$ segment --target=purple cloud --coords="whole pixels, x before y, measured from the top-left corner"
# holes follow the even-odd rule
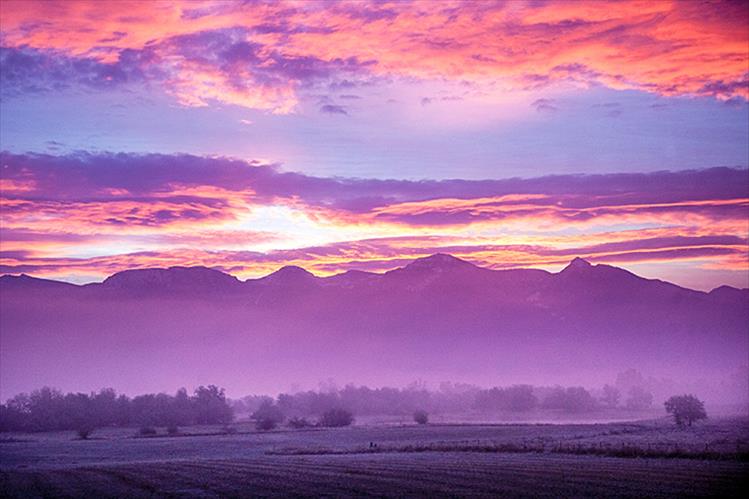
[[[320,112],[327,114],[334,114],[349,115],[345,106],[330,104],[325,104],[320,107]]]
[[[166,90],[193,104],[202,100],[221,98],[221,93],[216,91],[208,92],[179,82],[192,79],[199,81],[202,74],[216,75],[227,89],[227,98],[238,104],[254,102],[253,106],[286,109],[292,97],[284,94],[285,90],[322,85],[349,84],[356,86],[370,76],[369,68],[377,61],[361,61],[356,57],[324,59],[309,55],[293,56],[281,50],[252,41],[253,30],[249,28],[227,28],[169,37],[147,45],[141,49],[124,49],[117,52],[117,62],[105,63],[91,57],[75,56],[53,49],[42,50],[25,47],[0,47],[0,60],[2,91],[3,97],[13,97],[27,93],[57,91],[79,86],[90,89],[103,90],[129,84],[157,81],[163,84]],[[263,96],[262,89],[277,94],[273,97]],[[256,99],[263,98],[271,100],[264,104]],[[246,102],[241,96],[253,96]]]
[[[77,86],[97,90],[113,88],[130,83],[139,83],[160,74],[152,65],[158,58],[151,49],[121,51],[117,61],[112,63],[103,63],[91,58],[83,57],[71,57],[55,50],[40,50],[22,47],[16,48],[0,47],[0,85],[3,97],[11,97],[27,93],[58,91]]]
[[[558,111],[558,107],[555,104],[555,100],[553,99],[542,98],[534,101],[531,106],[535,108],[537,112],[554,112]]]
[[[178,188],[216,187],[247,203],[271,203],[294,199],[301,201],[311,208],[351,215],[369,215],[378,220],[417,225],[463,224],[483,220],[523,217],[552,212],[571,222],[624,213],[664,216],[674,212],[695,214],[721,219],[743,219],[746,215],[746,200],[749,196],[749,170],[721,167],[689,171],[590,175],[559,175],[527,179],[481,180],[392,180],[315,177],[281,170],[278,165],[259,165],[236,159],[175,155],[96,154],[76,153],[61,156],[1,153],[2,181],[17,185],[30,185],[27,189],[4,190],[4,197],[14,202],[6,211],[30,209],[29,203],[50,209],[58,202],[77,203],[95,202],[168,203],[167,210],[179,210],[180,216],[192,217],[191,209],[199,209],[209,216],[227,206],[229,194],[186,194],[173,192]],[[446,206],[440,201],[409,210],[396,206],[402,203],[420,203],[445,199],[466,200],[464,204]]]

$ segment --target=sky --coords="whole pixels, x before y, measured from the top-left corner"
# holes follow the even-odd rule
[[[413,1],[408,2],[220,1],[107,2],[2,0],[0,10],[0,271],[84,283],[130,268],[204,265],[250,279],[293,263],[322,276],[353,269],[384,271],[433,253],[445,252],[494,269],[532,267],[557,271],[577,256],[704,291],[724,284],[749,288],[749,2],[711,2]]]

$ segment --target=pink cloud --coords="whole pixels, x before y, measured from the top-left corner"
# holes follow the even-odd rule
[[[685,216],[709,220],[744,220],[749,201],[749,172],[743,169],[715,168],[674,172],[586,175],[560,175],[527,179],[412,181],[313,177],[299,173],[285,172],[275,165],[264,165],[227,158],[211,158],[186,155],[74,154],[64,156],[3,154],[0,158],[3,165],[2,180],[8,185],[22,187],[4,190],[2,200],[7,219],[13,221],[37,212],[52,218],[58,213],[74,220],[77,212],[93,224],[138,225],[160,226],[175,223],[198,223],[221,219],[231,219],[255,206],[281,204],[339,223],[384,223],[422,227],[459,226],[474,223],[536,218],[573,224],[618,217],[620,221],[653,220]]]
[[[0,273],[28,273],[39,276],[52,277],[76,273],[103,278],[118,271],[134,268],[167,267],[177,265],[203,265],[232,273],[241,277],[252,277],[270,273],[285,265],[300,265],[320,275],[329,275],[353,269],[383,272],[407,264],[410,260],[436,253],[450,253],[483,266],[498,269],[526,267],[543,267],[564,265],[576,256],[582,256],[591,261],[620,264],[703,259],[733,263],[721,266],[723,270],[732,268],[741,271],[749,270],[747,262],[747,240],[736,236],[670,237],[637,239],[637,234],[631,233],[628,240],[589,246],[581,245],[560,249],[548,246],[466,244],[449,237],[401,237],[353,241],[314,247],[263,252],[239,251],[207,251],[196,249],[141,252],[89,258],[71,258],[38,256],[32,251],[0,252]]]
[[[27,272],[46,276],[93,275],[102,277],[125,268],[198,264],[220,268],[244,276],[267,273],[284,264],[298,264],[325,275],[351,268],[387,270],[413,258],[444,251],[495,268],[560,265],[576,255],[610,263],[655,261],[698,260],[733,269],[747,269],[746,216],[749,205],[748,170],[727,168],[635,174],[561,175],[526,179],[414,181],[314,177],[282,170],[277,166],[232,159],[181,155],[94,154],[79,153],[62,156],[1,153],[2,209],[0,272]],[[265,229],[247,221],[256,211],[284,209],[285,222]],[[329,234],[327,242],[314,247],[305,242],[305,232]],[[394,237],[371,237],[375,234],[388,234]]]
[[[619,89],[636,89],[666,95],[700,95],[727,99],[749,96],[746,41],[749,36],[749,12],[741,2],[642,2],[635,0],[612,3],[576,2],[495,3],[463,2],[436,5],[432,2],[356,3],[327,4],[290,2],[230,3],[196,2],[70,2],[4,2],[2,26],[4,89],[8,92],[24,92],[67,83],[103,88],[140,81],[155,82],[184,105],[200,106],[218,102],[283,113],[294,111],[301,90],[310,86],[395,77],[503,82],[508,88],[527,89],[564,81],[587,86],[599,84]]]

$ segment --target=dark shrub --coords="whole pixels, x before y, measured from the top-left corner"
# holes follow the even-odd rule
[[[91,426],[82,426],[75,431],[80,439],[84,440],[88,439],[91,434],[94,430],[95,429]]]
[[[691,427],[694,421],[708,418],[704,407],[704,403],[698,399],[693,395],[684,395],[680,396],[671,396],[664,404],[667,412],[673,415],[675,423],[679,426],[683,426],[685,422]]]
[[[283,414],[278,406],[269,401],[264,401],[261,405],[252,415],[252,419],[255,419],[256,429],[267,431],[276,428],[284,419]]]
[[[138,432],[140,436],[150,436],[157,435],[157,431],[154,427],[148,426],[142,426],[139,430],[139,432]]]
[[[237,433],[237,429],[236,428],[232,426],[227,425],[222,428],[222,433],[228,435]]]
[[[177,425],[169,425],[167,428],[167,433],[170,435],[175,435],[179,434],[179,429]]]
[[[348,426],[352,424],[354,420],[353,414],[348,410],[340,408],[335,408],[327,410],[323,413],[319,421],[320,426],[327,427],[339,427]]]
[[[261,418],[256,421],[255,425],[258,430],[266,431],[274,429],[279,425],[275,420],[268,418]]]
[[[418,410],[414,413],[413,418],[415,422],[421,425],[427,424],[428,422],[428,414],[426,411],[422,410]]]
[[[286,423],[289,427],[297,429],[306,428],[313,426],[311,422],[309,422],[306,418],[300,417],[293,417]]]

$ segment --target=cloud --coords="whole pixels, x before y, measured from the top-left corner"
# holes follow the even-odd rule
[[[689,215],[706,220],[739,220],[744,218],[749,196],[749,173],[746,169],[718,168],[669,172],[587,175],[559,175],[526,179],[482,180],[424,180],[420,181],[314,177],[298,173],[282,171],[278,165],[259,164],[230,158],[150,154],[107,154],[75,153],[61,156],[3,153],[0,157],[2,166],[3,202],[8,217],[37,210],[47,213],[64,208],[109,212],[110,216],[97,218],[101,223],[166,224],[188,219],[230,217],[255,205],[284,204],[320,217],[347,223],[389,223],[416,226],[447,226],[504,220],[542,218],[555,222],[583,223],[620,217],[624,220],[648,220]],[[141,205],[148,208],[131,211]]]
[[[557,106],[554,99],[541,98],[536,100],[530,105],[535,108],[537,112],[548,112],[553,113],[559,110]]]
[[[143,82],[159,86],[185,106],[205,106],[217,102],[282,113],[293,112],[304,89],[316,85],[343,89],[380,79],[404,78],[412,80],[500,81],[504,90],[541,88],[558,82],[647,91],[664,96],[686,95],[709,96],[724,100],[749,97],[746,42],[749,37],[749,13],[742,2],[651,2],[625,1],[609,4],[578,2],[532,2],[508,7],[501,3],[467,2],[435,6],[429,2],[398,2],[385,6],[366,2],[325,4],[286,2],[217,3],[208,1],[145,2],[13,1],[4,1],[2,31],[3,88],[7,96],[77,86],[101,90]]]
[[[80,153],[62,155],[1,153],[0,158],[1,203],[2,213],[0,272],[24,272],[47,277],[103,278],[122,269],[202,264],[246,277],[261,275],[288,264],[301,265],[323,275],[354,268],[382,271],[402,265],[415,258],[443,251],[492,268],[559,267],[575,256],[616,264],[691,261],[717,272],[746,272],[749,262],[745,217],[749,206],[749,170],[726,168],[633,174],[561,175],[525,179],[481,180],[390,180],[316,177],[284,171],[277,165],[226,158],[183,155]],[[274,223],[262,225],[271,216]]]
[[[263,44],[246,41],[249,29],[231,28],[169,37],[140,49],[125,49],[116,52],[115,61],[103,60],[94,56],[71,56],[61,49],[40,49],[24,47],[0,47],[0,65],[2,69],[2,92],[7,98],[32,93],[58,91],[75,87],[96,90],[103,90],[156,81],[184,106],[205,106],[212,102],[220,102],[281,113],[291,112],[298,103],[297,91],[302,88],[326,84],[345,78],[352,80],[368,73],[367,68],[372,62],[360,62],[354,57],[325,60],[309,55],[299,56],[289,55]]]
[[[151,65],[155,60],[155,54],[150,50],[124,50],[119,53],[116,60],[112,62],[103,62],[93,57],[72,57],[60,50],[43,50],[24,47],[16,48],[0,47],[0,80],[4,97],[63,90],[73,87],[80,87],[103,90],[119,87],[129,83],[139,83],[156,76],[160,73]]]
[[[671,172],[553,176],[488,180],[395,180],[316,177],[282,170],[278,165],[219,157],[122,153],[18,154],[0,153],[0,207],[2,214],[0,272],[25,272],[43,276],[104,276],[126,268],[199,264],[220,268],[244,276],[264,274],[286,264],[302,265],[324,275],[352,268],[387,270],[417,257],[443,251],[495,268],[562,265],[577,254],[601,262],[619,263],[695,261],[727,271],[745,272],[749,264],[746,217],[749,206],[749,170],[723,167]]]
[[[326,114],[334,114],[349,115],[345,106],[330,104],[325,104],[320,107],[320,112]]]
[[[300,265],[319,275],[329,275],[353,269],[381,272],[405,265],[414,259],[436,253],[450,253],[482,266],[498,269],[533,267],[564,266],[575,256],[583,256],[593,262],[620,264],[739,257],[739,267],[735,270],[746,271],[747,265],[740,260],[746,255],[746,239],[728,236],[710,237],[637,239],[633,232],[630,239],[610,245],[585,246],[581,245],[560,249],[544,245],[468,244],[456,238],[428,236],[369,239],[343,242],[326,245],[264,252],[246,251],[207,251],[199,249],[181,249],[169,251],[153,251],[85,258],[40,257],[26,252],[9,252],[0,255],[0,273],[26,273],[49,276],[68,275],[72,272],[103,278],[115,272],[133,268],[164,267],[195,262],[246,278],[265,275],[285,265]]]
[[[432,252],[451,252],[494,267],[558,265],[577,254],[603,261],[620,262],[690,259],[722,261],[731,268],[741,267],[746,249],[746,215],[749,204],[749,170],[727,168],[638,174],[562,175],[526,179],[413,181],[314,177],[282,170],[277,166],[225,158],[182,155],[159,155],[70,153],[64,156],[0,154],[3,222],[0,234],[6,253],[0,260],[5,272],[33,272],[42,275],[103,275],[131,266],[156,266],[203,263],[250,275],[287,263],[302,264],[325,274],[359,266],[381,270]],[[265,229],[260,224],[268,216],[283,217]],[[320,246],[304,247],[311,238],[331,241]],[[103,256],[80,259],[93,248]],[[370,239],[376,233],[394,236]],[[272,250],[280,246],[300,249]]]

